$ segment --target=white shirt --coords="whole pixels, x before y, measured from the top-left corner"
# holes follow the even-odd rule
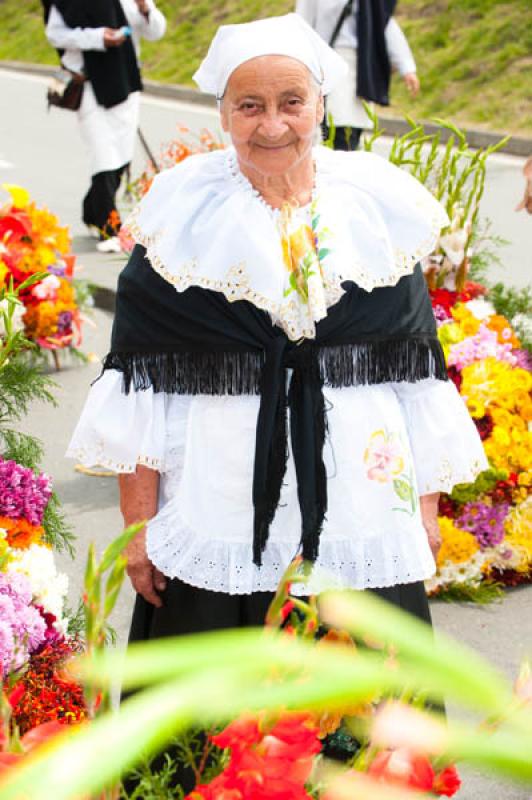
[[[295,9],[320,35],[325,41],[329,42],[341,13],[345,5],[345,0],[297,0]],[[385,30],[385,38],[387,50],[391,65],[402,75],[416,72],[416,66],[414,58],[405,36],[396,20],[391,17]],[[353,13],[345,20],[334,47],[349,47],[356,49],[357,45],[355,13]]]
[[[83,50],[105,50],[104,37],[105,28],[69,28],[65,23],[62,16],[56,7],[52,5],[46,29],[46,36],[52,46],[65,51],[61,61],[64,67],[74,72],[83,72]],[[149,14],[146,18],[139,10],[135,0],[120,0],[129,26],[132,30],[132,40],[138,57],[140,50],[140,41],[142,37],[150,41],[156,41],[164,35],[166,28],[166,21],[164,15],[157,9],[153,0],[147,0]]]
[[[259,396],[186,396],[155,393],[151,389],[123,394],[121,374],[109,370],[93,385],[67,454],[88,466],[99,464],[123,473],[134,472],[138,463],[157,470],[161,476],[158,514],[148,524],[147,548],[150,559],[166,575],[205,589],[233,594],[274,591],[284,570],[299,550],[301,525],[293,458],[289,457],[282,493],[260,569],[252,563],[253,516],[252,483]],[[477,431],[453,383],[429,379],[413,383],[393,383],[324,390],[329,433],[324,450],[328,492],[328,510],[320,541],[320,552],[309,583],[298,586],[296,592],[318,592],[334,586],[361,589],[427,580],[436,570],[419,511],[418,495],[449,490],[455,483],[470,482],[487,464]],[[222,292],[230,300],[246,299],[267,312],[292,340],[315,335],[314,325],[340,297],[319,291],[317,283],[308,286],[315,303],[287,293],[289,276],[277,227],[280,213],[268,207],[242,175],[234,173],[234,153],[230,150],[191,158],[158,176],[130,224],[135,239],[146,247],[152,268],[168,281],[168,292],[198,286]],[[412,273],[415,262],[432,251],[439,231],[448,221],[437,201],[413,178],[381,158],[365,153],[336,153],[316,148],[316,198],[293,223],[309,226],[317,213],[327,232],[327,255],[313,273],[332,287],[337,279],[352,279],[367,289],[396,283],[401,275]]]

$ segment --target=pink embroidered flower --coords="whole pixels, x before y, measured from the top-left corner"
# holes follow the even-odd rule
[[[404,467],[404,460],[401,445],[395,436],[382,429],[376,431],[371,435],[369,443],[364,454],[364,462],[367,468],[367,476],[370,480],[374,480],[384,483],[388,482],[403,471]]]

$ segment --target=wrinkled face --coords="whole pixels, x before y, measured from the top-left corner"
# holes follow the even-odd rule
[[[265,176],[276,176],[284,174],[310,155],[316,129],[323,117],[324,107],[320,91],[310,72],[303,63],[289,57],[272,55],[254,58],[239,66],[230,76],[221,106],[221,117],[223,129],[230,134],[240,165],[247,171],[256,171]]]

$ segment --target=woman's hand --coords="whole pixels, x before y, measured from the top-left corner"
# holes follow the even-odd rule
[[[152,563],[147,556],[146,545],[146,529],[144,528],[128,545],[124,551],[127,558],[127,573],[136,592],[140,594],[149,602],[157,607],[161,607],[162,603],[159,593],[164,591],[166,587],[166,578]]]
[[[120,503],[125,525],[128,526],[137,522],[153,518],[157,512],[159,484],[159,472],[143,466],[137,466],[135,473],[119,475]],[[136,592],[143,596],[145,600],[160,608],[163,604],[159,595],[166,587],[166,578],[153,564],[148,557],[146,547],[146,528],[143,528],[129,544],[126,548],[125,553],[127,560],[127,573]]]
[[[424,526],[427,534],[429,545],[435,561],[442,544],[442,540],[439,528],[438,517],[438,513],[439,493],[434,493],[420,496],[420,508],[422,520]]]
[[[117,47],[121,46],[124,42],[126,38],[124,34],[121,29],[104,28],[104,44],[106,48]]]
[[[415,72],[411,72],[403,75],[403,79],[408,90],[413,98],[417,95],[420,89],[420,82],[418,77]]]

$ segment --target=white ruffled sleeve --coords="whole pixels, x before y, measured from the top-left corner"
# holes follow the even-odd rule
[[[141,391],[132,391],[126,395],[122,389],[122,376],[118,371],[108,370],[92,386],[66,454],[87,467],[102,466],[120,473],[133,473],[139,464],[161,472],[166,470],[170,443],[174,446],[181,435],[181,405],[187,405],[188,399],[179,396],[153,392],[152,388]]]
[[[466,406],[452,382],[433,379],[427,379],[412,383],[404,382],[391,384],[399,400],[406,423],[415,467],[419,495],[439,492],[450,492],[455,484],[473,482],[478,474],[489,467],[479,435]]]

